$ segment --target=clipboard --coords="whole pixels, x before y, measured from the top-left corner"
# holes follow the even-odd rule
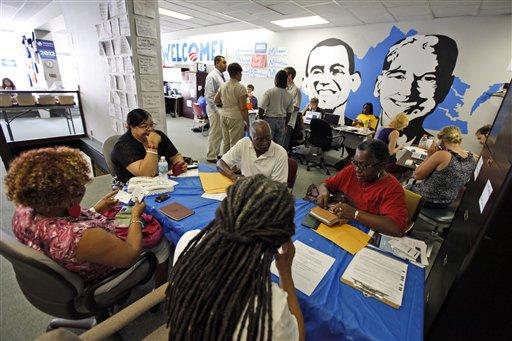
[[[405,286],[408,264],[377,251],[368,248],[364,248],[356,254],[344,272],[340,279],[344,283],[362,292],[365,297],[372,297],[396,309],[401,308]]]

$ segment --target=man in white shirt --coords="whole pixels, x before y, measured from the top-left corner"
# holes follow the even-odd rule
[[[287,150],[289,149],[289,145],[290,135],[293,128],[294,130],[297,120],[298,112],[300,108],[301,102],[301,93],[298,87],[294,84],[294,79],[297,73],[293,67],[287,67],[283,69],[287,74],[287,91],[292,95],[294,108],[287,126],[287,132],[284,145]]]
[[[243,69],[239,63],[231,63],[228,67],[228,72],[231,78],[222,85],[215,98],[215,103],[222,103],[223,107],[221,113],[221,122],[223,145],[223,152],[225,153],[231,149],[239,140],[243,138],[245,132],[249,127],[249,119],[247,107],[247,92],[246,87],[241,84],[242,74]]]
[[[288,156],[286,150],[278,144],[272,141],[271,129],[268,123],[263,120],[257,120],[252,123],[250,131],[251,137],[245,137],[239,141],[217,162],[217,166],[220,172],[234,181],[241,176],[251,176],[257,174],[262,174],[271,179],[283,183],[287,183],[288,173]],[[242,175],[235,174],[231,168],[235,165],[240,165]]]
[[[214,64],[215,68],[210,72],[206,78],[205,89],[205,96],[207,103],[207,112],[210,125],[208,138],[207,157],[207,161],[214,163],[217,161],[217,156],[220,155],[220,147],[222,138],[221,127],[220,114],[214,100],[217,92],[225,81],[223,73],[227,67],[227,62],[223,56],[218,55],[214,59]]]

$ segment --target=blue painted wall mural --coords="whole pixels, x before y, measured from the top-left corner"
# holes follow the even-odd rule
[[[403,131],[400,143],[415,144],[426,130],[438,130],[447,125],[457,125],[464,134],[468,134],[468,123],[460,118],[459,108],[464,104],[466,91],[471,87],[453,72],[457,62],[458,52],[457,44],[452,38],[442,35],[419,35],[415,29],[403,32],[394,25],[387,37],[379,43],[369,48],[364,56],[357,56],[352,52],[352,48],[338,38],[331,38],[320,41],[309,53],[301,89],[304,94],[301,107],[305,107],[311,97],[319,97],[319,107],[325,111],[340,115],[340,123],[350,124],[355,117],[362,112],[363,103],[369,102],[373,103],[375,115],[381,117],[379,125],[386,125],[394,115],[402,111],[407,113],[410,119],[410,126]],[[504,85],[500,83],[493,85],[475,101],[471,114],[495,92]]]

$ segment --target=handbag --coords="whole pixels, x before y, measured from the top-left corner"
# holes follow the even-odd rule
[[[160,223],[152,215],[145,213],[141,214],[142,232],[142,247],[145,249],[150,249],[158,245],[163,237],[163,229]],[[102,214],[110,219],[114,219],[116,223],[115,226],[115,233],[117,237],[125,241],[128,235],[129,226],[131,219],[131,206],[115,206],[106,212]]]

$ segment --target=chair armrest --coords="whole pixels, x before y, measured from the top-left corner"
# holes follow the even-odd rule
[[[151,308],[165,299],[165,293],[169,283],[164,284],[128,306],[109,318],[103,321],[91,329],[80,335],[80,340],[103,340],[121,330]]]
[[[133,287],[145,283],[152,278],[154,272],[157,264],[157,260],[155,255],[150,251],[146,250],[141,253],[139,258],[134,265],[126,269],[117,269],[112,272],[104,279],[96,283],[89,285],[84,291],[84,304],[87,309],[94,312],[102,311],[116,303],[124,297],[129,295]]]

